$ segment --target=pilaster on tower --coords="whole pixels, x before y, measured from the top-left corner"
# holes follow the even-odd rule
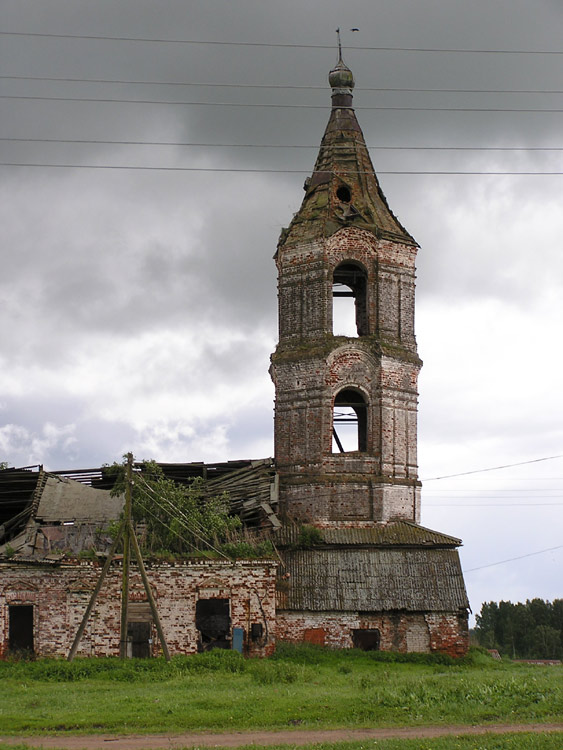
[[[399,518],[416,522],[420,521],[420,485],[417,466],[417,380],[420,367],[414,331],[415,259],[418,245],[391,211],[382,192],[352,105],[354,77],[339,55],[338,63],[328,76],[332,92],[332,108],[312,175],[305,182],[303,203],[288,228],[282,230],[275,258],[278,271],[279,341],[272,358],[271,372],[276,392],[275,417],[275,458],[280,480],[280,510],[288,516],[320,526],[344,525],[367,526]],[[354,307],[355,330],[342,336],[334,312],[336,302],[346,301]]]

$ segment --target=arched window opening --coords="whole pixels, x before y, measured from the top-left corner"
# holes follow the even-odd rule
[[[333,335],[358,336],[368,335],[367,308],[367,276],[365,270],[352,263],[343,263],[335,269],[333,277]]]
[[[363,452],[367,451],[367,404],[361,393],[351,389],[344,389],[337,394],[334,401],[332,434],[333,438],[332,453],[358,451]]]

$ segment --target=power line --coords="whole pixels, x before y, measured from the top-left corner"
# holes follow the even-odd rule
[[[160,517],[144,504],[141,500],[137,499],[138,504],[139,504],[143,511],[151,516],[161,524],[165,528],[171,533],[178,537],[182,541],[186,544],[188,548],[192,546],[190,542],[177,530],[173,529],[170,525],[166,524]],[[158,506],[163,510],[166,511],[162,506]]]
[[[545,549],[534,552],[511,558],[492,563],[485,565],[469,569],[464,570],[464,573],[468,573],[506,563],[545,553],[551,551],[557,550],[563,548],[563,544],[555,547]]]
[[[201,106],[226,107],[292,109],[328,109],[327,105],[267,103],[202,102],[196,101],[161,100],[128,99],[81,97],[60,97],[28,95],[0,95],[0,99],[69,102],[121,103],[130,104]],[[362,111],[408,111],[469,112],[546,113],[563,113],[563,108],[510,108],[488,107],[431,107],[409,106],[364,106],[353,108]]]
[[[148,490],[153,495],[152,500],[162,511],[168,515],[173,514],[180,517],[180,521],[185,528],[208,547],[225,559],[230,559],[222,551],[218,549],[201,533],[202,529],[201,525],[186,516],[186,514],[169,500],[154,490],[141,475],[137,475],[143,480],[144,488],[137,484],[138,489],[148,498]],[[189,542],[165,522],[153,513],[151,513],[163,526],[180,537],[183,541],[189,545]],[[168,505],[168,509],[158,502],[157,498]],[[145,505],[145,510],[150,511]],[[200,532],[196,531],[199,526]]]
[[[525,465],[563,458],[563,454],[546,457],[509,464],[468,471],[454,474],[446,475],[423,479],[424,482],[433,481],[456,477],[465,476],[473,474],[482,473]]]
[[[36,32],[0,31],[1,36],[22,36],[46,38],[121,41],[144,42],[175,44],[209,45],[220,46],[249,47],[302,49],[312,49],[335,50],[334,45],[252,42],[241,42],[210,40],[180,39],[95,35],[61,34]],[[356,51],[422,52],[443,53],[540,55],[563,55],[563,50],[528,50],[449,48],[411,47],[365,46],[351,46],[346,48],[347,52]]]
[[[188,142],[116,140],[88,139],[36,138],[8,137],[0,137],[0,142],[53,143],[76,144],[111,145],[171,146],[179,147],[232,148],[300,149],[318,150],[318,145],[269,144]],[[497,146],[474,147],[464,146],[399,146],[376,145],[367,147],[370,150],[413,151],[502,151],[512,152],[519,151],[558,152],[563,151],[563,147],[537,147],[517,146],[513,147]]]
[[[562,481],[563,477],[492,477],[488,477],[486,481],[500,481],[504,482],[521,481],[531,481],[535,482],[544,481]],[[479,478],[474,477],[469,480],[463,480],[466,481],[473,481],[478,482],[483,481]],[[438,489],[433,491],[446,492],[450,490],[445,489]],[[459,489],[454,489],[450,491],[461,492],[465,490]],[[501,491],[492,489],[491,491]],[[541,489],[547,489],[546,487]],[[526,491],[525,489],[521,491]]]
[[[155,85],[193,87],[231,88],[275,90],[309,90],[328,91],[327,86],[315,85],[262,84],[236,83],[188,82],[131,79],[98,79],[70,77],[6,75],[0,75],[0,79],[9,80],[90,83],[139,85]],[[561,89],[472,89],[388,87],[355,87],[355,91],[370,92],[433,93],[470,93],[558,95],[563,93]]]
[[[454,493],[463,493],[455,497],[451,497],[452,500],[477,499],[514,499],[518,498],[522,499],[529,495],[535,498],[558,498],[562,495],[546,494],[536,494],[539,493],[561,493],[562,488],[547,488],[543,487],[538,489],[534,487],[520,488],[502,488],[498,489],[490,488],[466,490],[464,489],[435,489],[431,493],[424,495],[428,498],[443,499],[444,494],[450,496]],[[510,493],[508,492],[524,493],[515,495],[512,494],[508,495],[498,493]],[[495,493],[485,495],[482,493]]]
[[[424,502],[424,508],[451,508],[457,510],[457,508],[537,508],[552,507],[556,506],[561,507],[563,503],[456,503],[454,506],[447,503],[428,503]]]
[[[152,171],[226,173],[248,173],[311,174],[312,170],[302,169],[224,168],[176,167],[133,166],[119,165],[99,165],[51,163],[0,162],[0,166],[9,167],[14,167],[76,169]],[[398,170],[378,170],[377,175],[460,176],[563,176],[563,171],[474,171]],[[346,174],[373,174],[370,172],[347,171]]]

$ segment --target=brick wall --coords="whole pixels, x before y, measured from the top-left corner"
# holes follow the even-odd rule
[[[327,612],[300,612],[278,611],[277,620],[277,639],[293,642],[314,642],[333,648],[351,648],[353,644],[353,630],[377,629],[380,634],[380,649],[386,651],[409,652],[444,652],[455,658],[466,655],[469,645],[467,615],[451,613],[379,613]]]
[[[247,655],[262,656],[273,651],[275,640],[275,564],[271,562],[232,562],[203,561],[148,566],[147,571],[170,654],[187,654],[196,652],[198,636],[195,626],[195,608],[198,599],[222,598],[230,600],[231,627],[244,628],[244,648]],[[90,562],[76,562],[55,567],[4,563],[0,567],[0,656],[6,656],[9,636],[9,605],[33,604],[34,643],[35,653],[45,656],[67,656],[100,572],[100,567]],[[121,568],[114,564],[104,582],[80,645],[78,655],[119,656]],[[146,601],[146,596],[139,573],[133,569],[130,582],[130,602]],[[249,636],[252,623],[262,623],[264,636],[254,642]],[[158,637],[153,624],[153,655],[160,653]]]
[[[414,334],[415,246],[379,239],[369,231],[347,226],[328,238],[280,245],[277,257],[279,293],[279,344],[272,358],[271,374],[276,388],[275,417],[275,458],[280,477],[280,507],[288,516],[323,525],[338,521],[379,522],[397,518],[420,521],[417,457],[417,380],[420,367]],[[334,271],[341,263],[352,263],[365,272],[367,335],[351,337],[332,336],[332,283]],[[366,405],[367,443],[363,451],[333,452],[333,408],[336,395],[347,388],[360,395]]]

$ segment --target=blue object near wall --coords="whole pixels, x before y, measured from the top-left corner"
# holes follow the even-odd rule
[[[232,650],[235,650],[242,654],[243,650],[243,645],[244,629],[235,627],[232,632]]]

